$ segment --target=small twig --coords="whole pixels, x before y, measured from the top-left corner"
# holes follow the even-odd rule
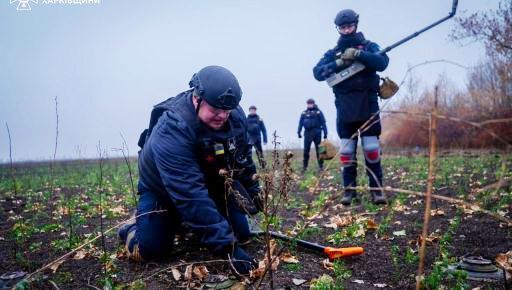
[[[56,129],[55,142],[53,158],[53,162],[55,162],[56,158],[57,149],[58,145],[59,127],[59,122],[58,105],[57,96],[55,96],[55,105],[56,123]]]
[[[132,195],[135,205],[137,202],[137,196],[136,194],[137,192],[135,188],[133,174],[131,166],[129,159],[129,148],[125,139],[121,132],[120,134],[123,141],[123,149],[121,150],[123,155],[124,160],[128,169],[130,181],[132,191]],[[126,149],[126,155],[124,150],[124,149]]]
[[[100,222],[101,244],[103,255],[106,255],[107,252],[105,236],[104,237],[104,232],[103,209],[103,161],[104,163],[102,152],[101,144],[102,143],[98,142],[97,148],[99,156],[99,167],[98,188],[99,196]],[[107,265],[105,261],[104,268],[104,273],[106,279],[107,277]]]
[[[470,203],[463,200],[444,196],[435,194],[431,194],[431,197],[435,199],[442,200],[446,201],[453,204],[457,204],[472,209],[472,210],[481,212],[493,217],[498,220],[503,222],[509,225],[512,225],[512,220],[491,211],[481,208],[479,205]],[[426,193],[417,191],[407,190],[405,189],[388,187],[388,186],[381,188],[368,187],[360,186],[354,187],[348,187],[348,189],[359,190],[381,190],[387,192],[396,192],[403,193],[420,197],[426,197]]]
[[[419,63],[408,68],[408,69],[404,75],[403,79],[402,80],[399,85],[400,88],[403,84],[404,84],[407,77],[412,70],[424,65],[436,63],[445,63],[454,65],[466,70],[470,68],[469,67],[462,65],[453,61],[442,59],[438,59],[440,60],[431,60],[420,63]]]
[[[97,287],[90,284],[87,284],[87,286],[93,289],[100,290],[101,290],[101,289]]]
[[[12,141],[9,127],[7,122],[6,121],[6,126],[8,135],[9,145],[9,166],[11,178],[12,179],[14,196],[16,197],[17,195],[17,183],[16,178],[14,173],[14,169],[12,155]]]

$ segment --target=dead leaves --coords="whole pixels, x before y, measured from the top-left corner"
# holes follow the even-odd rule
[[[200,280],[201,280],[209,274],[209,272],[206,266],[195,266],[192,271],[195,277],[196,277]]]
[[[109,211],[117,215],[125,215],[127,212],[125,208],[121,205],[119,205],[115,207],[109,209]]]
[[[401,202],[397,201],[394,206],[393,209],[394,211],[401,212],[408,212],[411,208],[402,204]]]
[[[292,253],[287,252],[282,254],[281,254],[280,258],[284,263],[295,264],[299,263],[299,260],[294,256],[290,254]]]
[[[59,259],[61,260],[57,260],[54,262],[52,264],[49,268],[51,269],[53,273],[57,273],[56,272],[61,265],[63,262],[64,264],[65,259]]]
[[[79,260],[83,259],[89,255],[89,253],[82,249],[78,250],[80,251],[77,251],[73,258],[75,260]]]
[[[334,270],[334,263],[329,260],[329,258],[327,258],[323,260],[322,263],[323,268],[329,270]]]
[[[192,279],[192,275],[193,265],[188,265],[185,270],[184,276],[184,280],[187,281],[191,281]]]
[[[92,257],[94,256],[99,257],[101,254],[95,246],[88,245],[90,246],[82,248],[78,250],[77,250],[74,256],[73,257],[74,260],[81,260],[85,258]],[[119,258],[120,253],[116,253],[118,254],[113,258]]]
[[[264,273],[270,264],[270,268],[274,271],[277,270],[278,264],[279,266],[280,258],[277,256],[275,256],[276,245],[277,245],[276,241],[272,239],[269,244],[269,251],[265,250],[265,256],[263,260],[259,261],[257,269],[253,270],[250,271],[250,278],[253,279],[257,279],[263,277]],[[269,259],[268,255],[270,251],[270,257]]]
[[[183,280],[184,282],[188,284],[192,282],[194,278],[200,280],[198,281],[203,281],[209,274],[209,272],[206,266],[202,265],[198,265],[196,266],[192,264],[190,264],[186,266],[185,271],[183,275],[177,267],[171,267],[169,271],[167,272],[170,272],[174,280],[178,282],[179,281]]]
[[[172,269],[171,267],[171,273],[175,281],[179,281],[180,280],[182,275],[181,274],[179,270],[173,267]]]
[[[459,206],[463,209],[464,213],[464,214],[471,215],[475,212],[481,211],[482,210],[481,207],[475,204],[469,205],[463,204],[465,205]]]
[[[364,237],[366,233],[365,229],[366,230],[376,230],[380,227],[375,221],[366,217],[358,215],[355,216],[351,215],[347,215],[341,216],[337,215],[330,218],[329,222],[323,225],[324,227],[329,228],[336,230],[339,228],[350,226],[355,223],[359,226],[354,234],[354,237]]]
[[[335,216],[329,218],[329,223],[324,224],[324,227],[336,229],[338,229],[338,227],[342,227],[347,226],[351,224],[355,221],[355,218],[353,216],[347,215],[343,216],[335,215]]]
[[[445,212],[441,209],[433,209],[435,210],[431,210],[431,216],[445,216]]]
[[[425,239],[427,243],[433,243],[440,240],[441,238],[441,236],[437,234],[433,233],[432,233]],[[424,238],[420,235],[418,238],[418,244],[421,244],[421,242],[423,239]]]
[[[495,259],[497,264],[506,271],[510,273],[512,273],[512,251],[508,251],[507,253],[501,253],[497,255],[496,259]]]
[[[377,223],[373,220],[372,219],[368,219],[366,225],[367,230],[377,230],[379,227]]]

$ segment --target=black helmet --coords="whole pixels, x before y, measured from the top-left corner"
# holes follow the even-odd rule
[[[354,11],[350,9],[344,9],[339,12],[336,16],[334,21],[337,27],[348,24],[352,24],[351,23],[357,24],[358,22],[359,15]]]
[[[191,81],[189,82],[189,86],[194,89],[196,95],[213,107],[218,109],[229,110],[235,109],[241,100],[242,92],[237,79],[228,69],[220,66],[206,66],[197,73],[193,75]]]
[[[315,103],[314,99],[311,99],[311,98],[307,100],[307,104],[315,104]]]
[[[256,106],[253,105],[249,107],[249,110],[257,110]]]

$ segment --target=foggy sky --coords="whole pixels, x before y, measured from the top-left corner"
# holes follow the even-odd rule
[[[110,149],[121,147],[123,134],[129,145],[131,156],[136,154],[139,133],[147,126],[152,106],[186,89],[192,74],[207,65],[223,65],[236,74],[244,93],[241,105],[246,109],[255,104],[271,135],[275,129],[283,146],[300,146],[301,140],[296,138],[298,120],[307,98],[314,98],[328,120],[329,138],[336,141],[334,97],[327,85],[314,79],[311,70],[326,50],[335,46],[338,36],[332,20],[338,11],[350,7],[360,14],[359,30],[369,39],[384,47],[447,15],[451,8],[451,0],[415,1],[407,0],[385,1],[360,0],[344,1],[312,1],[270,0],[236,1],[226,0],[120,1],[106,0],[94,5],[45,5],[42,0],[31,4],[32,11],[16,11],[17,4],[4,0],[0,4],[0,162],[7,162],[9,151],[5,123],[10,125],[14,160],[45,159],[53,157],[56,121],[54,98],[58,95],[59,131],[57,158],[96,157],[98,141],[107,149],[112,157],[118,154]],[[390,52],[390,65],[382,75],[401,81],[408,66],[430,60],[445,59],[471,67],[484,57],[482,45],[471,43],[462,46],[447,39],[455,21],[450,20]],[[425,86],[434,83],[441,74],[449,77],[458,88],[464,89],[466,70],[442,63],[420,67],[414,73]],[[459,0],[459,16],[496,7],[499,1]],[[392,101],[399,101],[400,93]]]

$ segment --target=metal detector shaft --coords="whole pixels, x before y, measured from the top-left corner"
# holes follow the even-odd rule
[[[270,231],[269,233],[271,237],[279,239],[284,241],[291,242],[295,241],[298,245],[302,247],[319,253],[326,254],[331,260],[339,258],[352,256],[362,254],[364,251],[362,247],[354,247],[340,248],[328,247],[324,246],[314,243],[303,240],[297,239],[278,233]],[[251,231],[251,235],[258,236],[265,235],[265,231]]]
[[[384,54],[388,52],[398,46],[416,37],[420,34],[430,29],[451,18],[456,14],[456,10],[458,5],[458,0],[453,0],[452,5],[452,9],[450,13],[445,17],[412,34],[383,49],[376,53],[380,54]],[[365,65],[359,62],[354,62],[352,65],[329,77],[326,81],[330,87],[332,87],[356,74],[365,69]]]

